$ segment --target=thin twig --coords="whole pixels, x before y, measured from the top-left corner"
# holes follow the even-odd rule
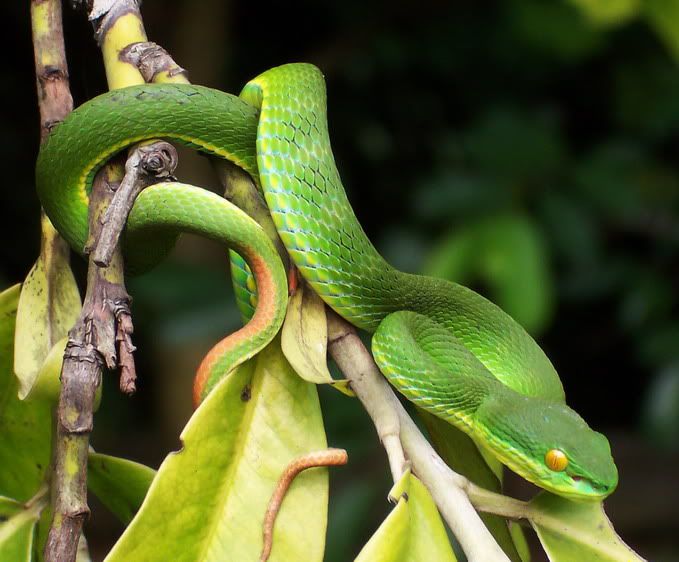
[[[337,466],[345,465],[348,461],[347,450],[332,448],[306,454],[292,460],[282,474],[273,493],[266,511],[263,524],[263,548],[259,562],[266,562],[270,555],[273,544],[273,534],[275,522],[285,496],[293,481],[299,473],[310,468]]]
[[[381,401],[373,400],[372,397],[384,394],[383,388],[384,378],[372,376],[371,372],[360,369],[353,364],[348,364],[347,359],[356,360],[355,353],[361,350],[354,350],[354,338],[358,339],[354,328],[346,322],[340,320],[336,314],[328,309],[328,351],[350,382],[351,388],[356,394],[373,421],[379,437],[387,453],[392,477],[394,482],[398,481],[407,467],[404,453],[400,438],[400,421],[397,413],[392,403],[388,400]],[[365,350],[368,355],[363,361],[371,358],[370,354]]]
[[[37,82],[38,102],[41,120],[41,142],[46,138],[52,128],[59,123],[72,111],[73,105],[72,97],[70,92],[63,34],[61,4],[60,0],[31,0],[31,9],[34,55]]]

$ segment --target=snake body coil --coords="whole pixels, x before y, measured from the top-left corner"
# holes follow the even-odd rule
[[[557,494],[575,498],[600,499],[611,493],[617,484],[617,473],[606,437],[591,430],[579,416],[565,405],[562,385],[553,366],[533,339],[503,311],[476,293],[452,282],[400,272],[387,264],[367,238],[355,216],[342,185],[331,150],[326,117],[325,83],[319,70],[308,64],[294,64],[271,69],[247,84],[239,98],[198,86],[176,85],[134,87],[99,96],[78,109],[57,128],[41,151],[36,174],[40,197],[51,220],[76,250],[82,251],[87,235],[87,195],[94,173],[112,154],[143,139],[167,138],[232,161],[252,175],[261,188],[279,234],[295,266],[326,303],[355,326],[373,332],[373,354],[383,373],[398,390],[419,406],[455,425],[525,478]],[[170,245],[166,230],[195,229],[234,245],[255,274],[259,302],[253,320],[220,349],[213,350],[204,364],[202,388],[209,388],[245,355],[252,355],[274,336],[282,320],[286,286],[282,269],[271,244],[267,245],[253,226],[246,234],[230,232],[246,218],[217,197],[181,184],[159,184],[141,193],[128,221],[125,255],[132,268],[149,268]],[[206,225],[224,213],[239,216],[239,224]],[[255,347],[244,336],[259,338]]]

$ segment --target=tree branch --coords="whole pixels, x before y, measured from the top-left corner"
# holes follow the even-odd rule
[[[380,439],[387,453],[393,480],[397,482],[407,467],[405,455],[400,441],[401,426],[398,413],[392,401],[385,390],[386,383],[381,375],[377,376],[365,367],[372,358],[364,346],[357,347],[356,342],[361,342],[354,328],[329,309],[327,309],[328,337],[328,351],[350,383],[351,388],[355,393],[372,419]],[[373,397],[386,397],[386,400],[377,400]],[[390,392],[387,385],[386,390]]]
[[[41,142],[45,140],[52,128],[59,123],[72,111],[73,103],[69,87],[68,73],[63,36],[61,2],[57,0],[31,0],[32,37],[34,48],[34,56],[37,84],[38,102],[41,121]]]
[[[178,65],[165,49],[156,43],[151,42],[133,43],[121,51],[120,56],[121,60],[128,62],[138,68],[143,77],[146,82],[175,82],[188,83],[188,74],[186,70]]]
[[[127,309],[129,298],[122,284],[123,266],[120,257],[107,269],[98,268],[92,261],[89,265],[87,291],[79,320],[70,332],[63,363],[61,378],[62,385],[57,412],[57,422],[52,480],[53,498],[53,519],[45,549],[45,562],[71,562],[76,559],[78,543],[84,521],[89,513],[87,502],[87,457],[89,446],[89,435],[92,431],[95,397],[101,381],[102,369],[105,364],[110,368],[116,367],[115,333],[116,327],[114,308],[120,314]],[[90,230],[96,230],[99,215],[114,191],[117,178],[109,177],[105,168],[95,179],[91,195]]]
[[[69,85],[63,33],[61,5],[60,0],[31,0],[31,16],[38,99],[41,123],[41,144],[47,138],[51,129],[63,120],[73,107]],[[73,520],[69,516],[68,520],[59,520],[60,537],[52,536],[52,545],[46,547],[46,560],[69,560],[75,558],[82,523],[71,524]],[[62,250],[49,253],[62,259],[67,259],[67,246],[54,229],[43,213],[41,243],[43,250],[49,243]],[[69,459],[66,454],[70,448],[65,440],[57,437],[55,443],[53,475],[57,474],[57,466],[62,473]],[[71,495],[54,491],[53,496],[53,512],[74,514],[76,519],[82,519],[78,509],[67,505],[66,497]],[[62,387],[62,396],[73,396],[72,385],[76,383],[80,373],[74,373],[68,384]],[[87,426],[87,420],[76,416],[74,427]],[[58,265],[53,260],[46,265],[48,277],[52,268]],[[60,422],[57,420],[57,435]],[[56,451],[62,452],[60,457]]]

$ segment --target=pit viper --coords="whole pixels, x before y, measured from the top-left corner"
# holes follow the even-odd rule
[[[515,472],[541,487],[568,498],[599,500],[610,494],[617,486],[617,472],[606,437],[592,430],[565,402],[562,384],[548,357],[524,329],[498,307],[468,288],[448,281],[401,272],[388,264],[367,238],[349,203],[332,153],[328,130],[325,81],[320,71],[311,64],[289,64],[266,71],[246,85],[238,97],[202,86],[170,84],[143,85],[112,91],[88,101],[56,126],[40,150],[35,173],[40,201],[53,224],[75,250],[82,253],[88,236],[88,201],[95,172],[113,155],[142,140],[163,138],[230,161],[250,174],[263,194],[280,237],[296,269],[326,304],[355,326],[372,333],[372,351],[379,368],[394,387],[417,406],[453,424]],[[216,345],[199,367],[195,391],[201,398],[234,367],[256,353],[274,337],[283,321],[287,299],[286,273],[273,245],[254,221],[220,196],[177,182],[163,182],[145,189],[138,197],[128,219],[124,241],[125,261],[130,270],[144,271],[162,259],[179,231],[195,232],[223,242],[241,255],[254,276],[258,301],[254,316],[244,327]]]

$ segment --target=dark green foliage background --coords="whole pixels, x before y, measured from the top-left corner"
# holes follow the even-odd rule
[[[651,560],[679,560],[676,543],[679,497],[676,468],[679,455],[679,63],[679,24],[672,14],[675,2],[611,2],[613,17],[603,24],[576,7],[594,3],[526,0],[487,2],[305,2],[295,5],[214,0],[200,2],[147,0],[143,7],[148,35],[171,51],[193,81],[236,92],[251,77],[273,65],[295,61],[312,61],[322,68],[328,80],[331,135],[342,176],[360,220],[383,253],[398,266],[413,271],[425,269],[462,234],[483,224],[498,227],[509,217],[527,222],[543,254],[547,273],[519,284],[517,315],[537,316],[534,331],[562,375],[570,403],[593,425],[609,434],[621,472],[620,489],[606,505],[620,535]],[[110,378],[93,440],[96,449],[156,465],[177,443],[178,432],[190,413],[189,382],[200,357],[220,335],[238,323],[222,251],[195,239],[182,243],[170,262],[147,276],[130,281],[136,316],[140,390],[132,400],[119,397]],[[4,97],[0,142],[5,180],[0,199],[3,215],[0,280],[4,287],[23,278],[38,253],[38,203],[33,190],[32,168],[39,141],[27,2],[6,5],[7,43],[0,89]],[[327,562],[348,560],[386,513],[387,472],[383,454],[365,415],[355,403],[324,388],[322,394],[330,443],[349,448],[351,465],[334,473]],[[77,104],[106,89],[99,54],[84,17],[67,11],[66,26],[72,87]],[[120,528],[100,508],[88,531],[93,550],[104,552]],[[181,179],[215,187],[205,160],[182,155]],[[464,281],[493,298],[493,265],[464,275]],[[631,7],[626,17],[616,17],[615,7]],[[85,267],[74,259],[80,279]],[[545,304],[536,312],[538,293]]]

